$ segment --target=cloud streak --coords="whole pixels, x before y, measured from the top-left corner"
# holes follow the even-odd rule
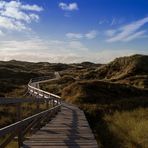
[[[121,27],[115,30],[114,29],[114,33],[109,39],[108,37],[107,42],[111,42],[124,41],[130,41],[135,39],[138,38],[142,37],[142,35],[143,35],[147,32],[144,30],[138,31],[141,27],[148,23],[148,17],[146,17],[144,18],[129,24]]]
[[[79,33],[67,33],[66,36],[67,38],[72,39],[82,39],[83,38],[83,34]]]
[[[98,33],[96,30],[93,30],[85,34],[85,37],[88,39],[92,39],[96,38],[96,37]]]
[[[96,30],[92,30],[87,33],[81,34],[83,33],[67,33],[66,36],[67,38],[76,40],[81,39],[93,39],[97,37],[98,33]]]

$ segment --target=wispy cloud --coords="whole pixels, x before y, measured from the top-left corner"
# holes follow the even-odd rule
[[[70,41],[50,40],[46,41],[39,38],[34,38],[36,39],[30,39],[21,41],[16,40],[6,41],[0,41],[0,49],[1,47],[0,54],[0,59],[3,60],[9,60],[13,59],[26,61],[43,62],[47,61],[48,62],[53,62],[71,63],[87,61],[95,62],[100,63],[105,63],[110,61],[117,57],[131,55],[137,53],[133,50],[127,49],[111,50],[105,49],[100,50],[97,52],[90,51],[85,45],[78,41]],[[146,52],[141,51],[140,52],[144,54]]]
[[[99,20],[99,25],[106,24],[110,23],[109,22],[109,20],[105,19],[101,19],[103,20]]]
[[[113,17],[111,21],[110,22],[110,26],[113,26],[121,24],[126,21],[125,20],[124,18],[119,18]]]
[[[8,2],[3,0],[1,0],[0,3],[0,28],[10,30],[15,30],[19,31],[23,30],[30,29],[26,24],[33,22],[31,21],[36,21],[36,23],[39,19],[39,15],[35,13],[43,10],[43,8],[37,5],[35,5],[23,4],[22,2],[18,1],[12,0]]]
[[[0,36],[4,36],[4,34],[0,29]]]
[[[113,26],[121,24],[126,20],[123,18],[111,17],[113,18],[110,18],[106,19],[108,18],[102,19],[99,20],[99,25],[108,25]]]
[[[74,2],[75,3],[71,3],[67,4],[63,2],[60,2],[59,5],[60,8],[65,11],[74,11],[79,9],[78,6],[78,4]]]
[[[88,39],[92,39],[96,38],[96,37],[98,33],[96,30],[93,30],[85,34],[85,37]]]
[[[109,37],[111,37],[115,35],[117,31],[112,29],[105,31],[105,35]]]
[[[124,41],[129,41],[142,37],[142,35],[143,35],[148,31],[144,30],[142,31],[137,32],[132,35],[131,35],[123,40]]]
[[[43,53],[48,52],[57,54],[61,54],[72,53],[76,51],[79,52],[83,51],[87,51],[88,49],[79,41],[70,41],[52,40],[44,40],[36,36],[33,37],[35,38],[28,38],[24,40],[8,40],[0,41],[0,47],[1,51],[16,51],[20,52],[25,51],[37,52],[42,50]]]
[[[127,25],[121,27],[113,31],[115,32],[113,36],[107,39],[107,42],[111,42],[124,41],[130,41],[134,39],[142,37],[142,35],[143,35],[147,32],[144,30],[138,31],[139,29],[147,23],[148,23],[148,17],[146,17],[144,18],[139,20],[131,23]]]
[[[98,33],[96,30],[92,30],[87,33],[82,34],[84,33],[67,33],[66,36],[67,38],[72,39],[93,39],[97,37]]]
[[[66,36],[67,38],[72,39],[79,39],[83,38],[83,34],[77,33],[67,33]]]
[[[112,26],[117,24],[117,22],[116,18],[113,18],[110,25]]]
[[[40,61],[57,62],[76,62],[80,61],[84,59],[83,55],[84,51],[86,53],[88,52],[88,48],[80,42],[78,41],[71,41],[51,40],[44,40],[37,37],[33,39],[20,40],[0,41],[0,59],[3,60],[9,60],[13,59],[20,60],[34,61],[36,62]]]

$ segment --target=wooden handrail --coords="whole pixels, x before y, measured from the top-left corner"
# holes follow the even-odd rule
[[[2,148],[9,144],[17,134],[18,136],[18,146],[21,147],[23,143],[24,135],[28,129],[30,129],[36,125],[40,125],[40,122],[44,120],[45,118],[49,113],[53,116],[60,110],[61,106],[61,97],[60,97],[56,95],[42,90],[38,88],[35,87],[38,85],[35,85],[41,83],[45,80],[47,80],[51,77],[47,77],[41,77],[33,79],[30,80],[28,84],[28,93],[36,98],[32,99],[33,98],[28,99],[24,99],[8,98],[0,98],[0,105],[13,104],[17,104],[18,108],[18,122],[14,123],[10,125],[0,129],[0,137],[8,134],[11,133],[10,135],[0,146]],[[38,103],[42,102],[46,102],[46,106],[47,108],[46,110],[36,114],[24,119],[21,119],[21,103],[25,103],[27,102],[33,102],[38,104]],[[49,100],[53,107],[49,109]],[[57,79],[58,78],[53,78],[55,79],[50,79],[50,81]],[[37,110],[39,106],[37,104]],[[16,133],[13,132],[16,131]]]
[[[45,99],[39,98],[20,98],[22,99],[14,98],[0,98],[0,105],[16,104],[19,103],[30,103],[35,102],[33,103],[38,102],[44,102],[48,100],[53,100],[50,98],[43,98]]]
[[[48,95],[52,97],[54,97],[60,99],[61,99],[61,97],[57,95],[44,91],[40,89],[34,87],[30,85],[28,85],[28,91],[31,91],[32,90],[40,92],[40,94],[43,93],[46,95]]]
[[[23,126],[29,122],[37,118],[42,116],[47,113],[55,109],[59,109],[60,105],[59,105],[57,106],[56,106],[52,108],[41,112],[37,114],[31,116],[22,120],[10,125],[0,129],[0,136],[3,136],[11,132],[19,127]]]

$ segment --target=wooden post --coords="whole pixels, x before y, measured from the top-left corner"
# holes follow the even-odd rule
[[[57,106],[59,103],[59,99],[57,99]]]
[[[40,104],[38,98],[36,98],[37,102],[36,103],[36,112],[37,114],[40,110]]]
[[[52,100],[53,98],[52,102],[53,108],[55,104],[54,99],[53,97]]]
[[[40,103],[38,99],[39,98],[35,98],[37,99],[37,103],[36,106],[37,104],[36,109],[36,113],[39,113],[40,111]],[[37,127],[37,129],[40,129],[41,125],[40,123],[40,119],[39,119]]]
[[[18,130],[18,147],[20,148],[23,144],[23,136],[22,131],[22,127],[21,124]],[[21,104],[19,103],[18,102],[16,107],[17,115],[17,121],[21,121],[22,118],[21,113]]]
[[[43,94],[42,98],[46,97],[45,96],[44,91],[43,93],[42,96]]]
[[[49,100],[47,98],[46,103],[46,109],[49,109]]]
[[[51,98],[49,101],[50,106],[51,108]]]

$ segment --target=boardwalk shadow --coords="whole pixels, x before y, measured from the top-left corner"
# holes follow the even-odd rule
[[[75,111],[71,109],[72,113],[72,123],[69,125],[70,129],[71,130],[68,130],[70,134],[68,135],[68,139],[64,140],[64,141],[68,148],[72,148],[74,146],[78,148],[80,148],[79,144],[75,141],[79,139],[78,132],[78,127],[77,129],[78,125],[78,116],[76,112],[77,111]]]
[[[29,147],[33,146],[35,147],[39,146],[42,147],[42,145],[48,147],[57,147],[57,148],[61,146],[67,148],[78,148],[87,146],[88,147],[92,147],[92,146],[96,148],[97,147],[93,136],[91,136],[91,133],[88,125],[85,119],[83,112],[77,108],[69,105],[70,106],[66,106],[62,107],[62,112],[55,122],[56,127],[53,128],[54,124],[54,121],[51,125],[42,128],[38,133],[38,138],[42,137],[41,140],[38,141],[38,139],[32,139],[35,141],[28,140],[29,144],[25,144],[28,145],[23,147],[25,148],[29,148]],[[47,136],[43,137],[45,133],[45,135]],[[48,140],[49,137],[49,142]],[[95,145],[90,145],[93,144]]]

